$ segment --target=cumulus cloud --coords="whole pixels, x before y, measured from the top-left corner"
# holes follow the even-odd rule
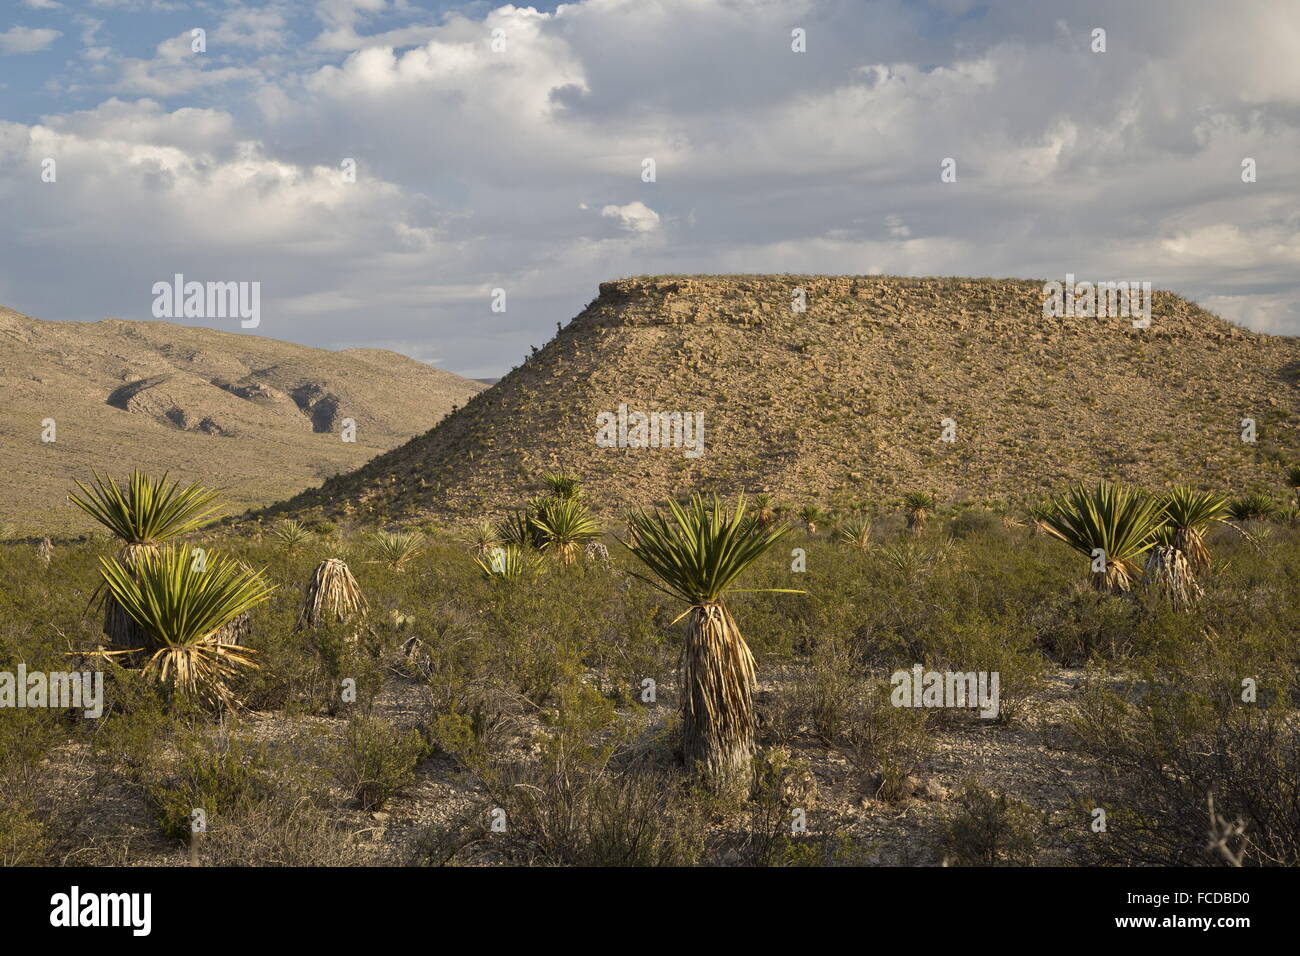
[[[622,206],[612,205],[605,205],[600,212],[603,217],[619,220],[624,228],[634,232],[649,232],[659,227],[660,216],[653,210],[640,201],[635,201]]]
[[[0,55],[10,55],[37,52],[47,49],[61,34],[59,31],[46,28],[31,28],[20,26],[14,26],[0,34]]]
[[[227,4],[213,23],[207,54],[191,54],[189,33],[151,39],[152,55],[129,57],[107,46],[117,31],[83,23],[97,72],[76,79],[99,97],[33,121],[0,123],[0,160],[18,176],[0,180],[0,199],[14,228],[0,233],[0,254],[11,264],[0,303],[51,318],[147,315],[149,283],[174,272],[263,282],[263,333],[328,346],[389,342],[477,377],[500,374],[589,300],[600,279],[646,272],[841,272],[1137,279],[1199,298],[1227,317],[1266,331],[1300,332],[1296,185],[1300,170],[1300,5],[1202,0],[1097,1],[1084,19],[1070,0],[916,3],[899,0],[659,0],[581,0],[548,13],[514,5],[434,13],[386,0],[320,0],[305,19],[280,2]],[[59,182],[34,189],[43,156],[59,160]],[[1108,28],[1107,53],[1090,52],[1090,31]],[[492,288],[508,290],[507,313],[489,311]],[[807,53],[791,50],[792,27],[806,29]],[[1256,160],[1258,182],[1241,181],[1243,158]],[[655,160],[656,183],[641,182],[644,159]],[[58,281],[73,260],[86,281]],[[954,161],[955,182],[940,180],[944,159]]]

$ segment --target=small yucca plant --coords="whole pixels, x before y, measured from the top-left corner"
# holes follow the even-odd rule
[[[292,552],[310,541],[314,534],[299,521],[295,519],[287,519],[271,532],[285,547],[287,551]]]
[[[482,557],[486,555],[495,547],[501,544],[497,529],[491,522],[481,521],[472,528],[468,536],[468,542],[477,556]]]
[[[809,534],[817,534],[817,525],[826,518],[826,512],[818,505],[813,502],[802,507],[798,514],[799,519],[803,522]]]
[[[1198,492],[1186,486],[1175,486],[1161,498],[1161,506],[1170,536],[1167,544],[1181,551],[1192,574],[1201,574],[1210,567],[1212,559],[1203,538],[1213,522],[1223,522],[1229,514],[1229,506],[1226,497],[1210,492]]]
[[[764,527],[770,526],[776,519],[772,494],[760,493],[753,498],[753,506],[757,519]]]
[[[494,580],[515,580],[527,573],[532,573],[539,569],[539,556],[513,545],[507,546],[494,546],[484,555],[475,557],[475,563],[485,577]]]
[[[1055,499],[1041,521],[1046,532],[1061,540],[1093,562],[1090,580],[1094,588],[1111,593],[1128,592],[1140,571],[1138,563],[1155,542],[1160,528],[1164,522],[1160,501],[1129,487],[1103,482],[1092,490],[1080,485]]]
[[[710,502],[697,495],[685,506],[669,501],[667,514],[639,512],[630,517],[637,543],[624,545],[651,572],[651,577],[636,576],[687,605],[688,627],[681,659],[683,750],[688,767],[724,791],[742,789],[748,784],[756,721],[753,700],[756,662],[724,600],[741,574],[785,536],[787,527],[765,529],[757,519],[746,514],[743,494],[732,511],[723,508],[715,496]],[[763,589],[801,594],[793,589]]]
[[[1288,486],[1294,489],[1300,489],[1300,465],[1296,465],[1288,469],[1287,476],[1287,482]]]
[[[392,532],[381,530],[371,535],[370,546],[372,551],[378,559],[387,563],[391,569],[401,572],[405,564],[423,551],[423,537],[418,531],[408,532]]]
[[[115,601],[152,640],[153,650],[142,671],[177,693],[210,704],[233,705],[228,683],[242,668],[255,668],[251,650],[227,639],[225,631],[256,605],[266,600],[276,587],[235,559],[209,552],[199,561],[187,549],[172,545],[137,554],[133,566],[116,559],[100,559],[101,573]]]
[[[539,550],[544,544],[542,533],[535,520],[535,516],[539,503],[534,501],[527,509],[512,511],[496,525],[496,539],[500,544],[528,550]]]
[[[870,547],[871,531],[872,527],[870,519],[865,516],[854,516],[840,525],[837,532],[837,539],[857,550],[865,550]]]
[[[906,528],[914,533],[919,533],[924,527],[929,514],[933,511],[935,503],[933,497],[928,493],[916,491],[907,493],[902,500],[906,514]]]
[[[1264,520],[1274,516],[1277,512],[1278,506],[1268,496],[1261,493],[1250,493],[1234,499],[1228,505],[1228,514],[1234,520],[1242,523],[1257,520]]]
[[[575,498],[549,498],[539,503],[532,521],[541,534],[542,550],[551,551],[563,565],[573,565],[583,543],[599,536],[602,532],[600,525],[585,506]]]
[[[562,473],[545,473],[540,477],[549,495],[561,499],[570,500],[579,498],[581,494],[580,482],[577,477]]]

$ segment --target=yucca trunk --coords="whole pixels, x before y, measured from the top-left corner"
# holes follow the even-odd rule
[[[918,510],[910,512],[907,517],[906,528],[911,532],[918,535],[924,528],[926,521],[926,512]]]
[[[578,550],[578,544],[575,542],[566,542],[557,547],[557,556],[561,565],[566,566],[572,566],[576,563]]]
[[[1145,576],[1148,586],[1158,595],[1168,601],[1175,610],[1186,610],[1204,594],[1192,572],[1189,561],[1180,549],[1166,545],[1158,545],[1152,549],[1145,566]]]
[[[103,630],[113,650],[121,651],[132,650],[142,650],[148,654],[160,647],[158,641],[136,622],[117,602],[109,590],[104,592],[104,619]],[[118,555],[118,560],[134,574],[138,560],[145,554],[157,553],[157,545],[150,543],[132,542],[124,545]]]
[[[1209,569],[1211,562],[1211,558],[1208,549],[1204,543],[1203,531],[1196,528],[1179,528],[1175,533],[1172,546],[1184,555],[1192,575],[1200,574]]]
[[[1125,594],[1131,591],[1134,576],[1133,569],[1124,562],[1113,560],[1108,560],[1104,571],[1092,571],[1090,578],[1092,586],[1095,590],[1115,595]]]
[[[731,614],[721,602],[710,602],[694,606],[690,611],[682,662],[683,755],[688,769],[700,775],[719,791],[743,794],[748,790],[754,746],[755,721],[753,695],[755,680],[755,660]]]

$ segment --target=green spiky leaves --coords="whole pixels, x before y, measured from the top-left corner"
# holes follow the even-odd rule
[[[717,602],[744,571],[788,533],[788,527],[765,528],[755,517],[746,514],[744,495],[740,496],[733,511],[728,512],[714,495],[710,501],[697,494],[684,506],[673,501],[667,502],[668,514],[637,512],[629,516],[629,529],[636,543],[624,544],[652,573],[655,579],[641,578],[654,586],[694,606]],[[788,593],[804,593],[796,589],[763,589]]]
[[[138,470],[132,472],[125,491],[108,477],[95,472],[92,488],[75,482],[85,498],[70,493],[69,500],[106,527],[115,535],[128,544],[155,544],[195,531],[214,518],[217,509],[209,507],[218,496],[218,492],[204,489],[196,483],[182,489],[177,481],[167,487],[167,473],[158,479],[151,479]]]

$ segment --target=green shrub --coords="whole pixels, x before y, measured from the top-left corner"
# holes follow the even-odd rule
[[[380,718],[358,716],[349,721],[343,745],[336,751],[336,765],[343,785],[360,807],[368,811],[380,810],[389,799],[413,781],[415,767],[428,753],[425,741],[417,729],[402,731]]]
[[[964,784],[953,808],[946,819],[940,845],[946,863],[969,866],[1028,866],[1035,861],[1039,834],[1044,824],[1044,816],[1028,805],[1005,794],[996,794],[980,785],[977,781],[968,779]]]

